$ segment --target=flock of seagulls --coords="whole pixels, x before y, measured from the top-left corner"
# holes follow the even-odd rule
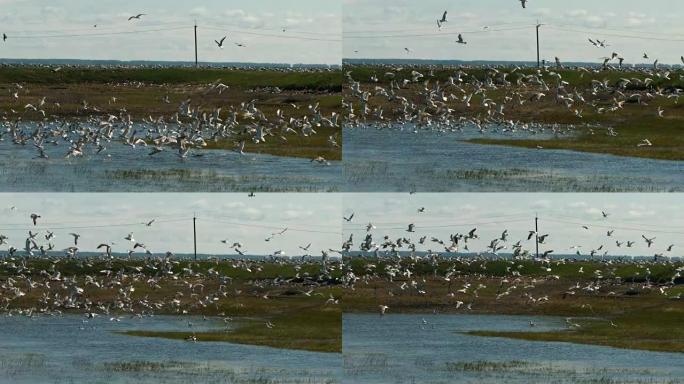
[[[107,103],[118,107],[118,113],[103,113],[100,107],[83,99],[75,112],[88,115],[87,120],[58,118],[49,114],[63,109],[59,102],[51,101],[45,96],[34,96],[25,85],[15,84],[11,91],[14,106],[0,123],[0,142],[6,140],[19,147],[33,147],[36,152],[35,158],[47,160],[61,146],[63,158],[78,158],[92,156],[110,158],[108,147],[115,145],[146,151],[149,157],[171,152],[181,159],[203,156],[200,150],[215,142],[232,143],[235,152],[245,155],[245,143],[259,144],[269,142],[287,143],[290,137],[310,137],[317,134],[318,128],[340,128],[339,115],[335,112],[325,115],[316,102],[305,107],[294,104],[285,105],[274,113],[261,111],[257,100],[207,110],[190,98],[180,101],[174,114],[170,116],[149,116],[139,121],[134,120],[119,99],[111,97]],[[229,86],[218,80],[212,83],[198,86],[197,92],[204,95],[223,93]],[[338,139],[331,134],[326,143],[332,147],[339,147]],[[311,160],[316,164],[328,165],[329,161],[320,155]],[[168,94],[157,102],[167,104],[172,103]],[[31,118],[35,118],[38,122],[30,122]]]
[[[356,66],[351,64],[344,69],[348,86],[343,105],[346,127],[375,127],[379,129],[411,129],[415,132],[426,130],[445,132],[460,132],[465,128],[475,128],[481,133],[493,132],[511,135],[517,133],[525,136],[543,134],[556,137],[573,135],[579,125],[589,128],[589,134],[616,137],[620,134],[617,128],[588,123],[584,116],[591,112],[598,115],[618,114],[633,108],[647,108],[652,105],[654,116],[661,120],[669,117],[664,106],[678,104],[684,89],[676,84],[684,80],[684,70],[660,68],[657,59],[651,68],[636,67],[627,69],[623,65],[625,58],[617,52],[612,52],[599,66],[565,67],[559,57],[555,57],[555,66],[546,65],[535,71],[527,71],[521,67],[495,66],[476,67],[462,66],[454,69],[446,80],[443,75],[444,67],[411,65],[376,65],[373,73],[367,78],[354,77]],[[574,115],[574,122],[563,124],[546,124],[520,121],[511,115],[519,115],[519,110],[529,110],[554,103]],[[644,137],[630,145],[645,149],[655,146],[651,138]],[[589,38],[589,43],[598,48],[606,48],[610,46],[605,39]],[[580,74],[578,81],[564,77],[563,69],[573,69]],[[448,11],[444,11],[437,24],[440,29],[447,20]],[[609,73],[625,74],[617,80],[609,80]],[[458,34],[457,44],[467,45],[462,34]],[[590,85],[578,84],[586,77],[592,77]],[[404,47],[405,54],[412,54],[412,48]],[[520,0],[522,8],[526,8],[527,0]],[[644,59],[650,58],[645,52]]]
[[[347,88],[343,102],[346,127],[375,127],[379,129],[413,129],[415,133],[424,130],[447,132],[461,132],[465,127],[475,128],[481,133],[489,132],[528,135],[546,134],[556,136],[573,135],[578,125],[589,128],[590,134],[616,137],[620,134],[617,127],[593,125],[585,120],[585,115],[590,112],[597,115],[616,115],[634,108],[653,108],[653,116],[659,119],[668,118],[667,105],[677,105],[684,89],[673,84],[684,79],[684,72],[672,69],[640,68],[627,70],[607,65],[603,67],[576,67],[580,81],[587,76],[593,79],[586,85],[575,84],[576,80],[566,79],[561,70],[565,69],[557,57],[557,65],[528,71],[520,67],[491,66],[474,68],[463,66],[456,68],[444,79],[444,70],[437,76],[435,67],[427,66],[377,65],[369,78],[354,77],[356,65],[349,65],[345,72]],[[563,124],[548,124],[520,121],[511,115],[519,115],[519,111],[554,104],[574,116],[574,121]],[[655,144],[648,136],[631,144],[636,147],[651,147]],[[608,72],[625,73],[618,80],[609,80],[607,76]],[[466,44],[460,35],[458,43]]]
[[[442,253],[457,254],[462,252],[476,253],[469,248],[474,242],[480,239],[477,228],[473,228],[466,233],[458,233],[450,235],[449,240],[443,240],[438,237],[425,235],[414,241],[406,237],[400,237],[393,239],[388,235],[383,236],[382,241],[375,241],[372,231],[376,228],[371,222],[365,226],[366,234],[357,251],[372,254],[376,257],[386,254],[393,256],[400,256],[402,252],[409,252],[413,257],[420,247],[427,248],[423,250],[429,254],[438,254]],[[533,258],[533,254],[528,250],[524,248],[523,242],[532,242],[543,246],[548,244],[549,233],[539,233],[534,230],[528,231],[526,238],[511,244],[509,231],[505,228],[500,235],[488,242],[484,250],[478,253],[478,256],[499,256],[502,251],[511,253],[514,258]],[[632,248],[637,240],[629,239],[616,240],[615,228],[605,231],[608,244],[601,244],[585,253],[581,252],[582,245],[574,245],[563,252],[574,251],[574,255],[579,258],[609,257],[609,243],[614,242],[615,246],[614,250],[619,251],[624,244],[626,248]],[[653,261],[655,262],[672,255],[675,244],[669,244],[664,251],[653,254]],[[341,248],[348,254],[354,252],[354,243],[352,234]],[[642,233],[641,238],[649,250],[655,243],[656,237],[648,237]],[[552,249],[541,249],[540,258],[546,260],[556,251]],[[405,232],[410,233],[416,233],[418,228],[415,223],[408,223]],[[354,217],[354,212],[348,216],[342,216],[347,223],[351,223]],[[582,225],[581,228],[586,231],[591,231],[590,225]],[[602,210],[602,218],[607,218],[609,214]],[[417,212],[424,213],[426,208],[420,207]]]
[[[656,238],[642,234],[640,239],[617,239],[616,229],[606,231],[606,242],[586,252],[581,252],[582,245],[575,245],[553,258],[554,249],[543,249],[537,259],[534,252],[535,244],[545,247],[552,235],[530,230],[525,238],[513,240],[508,230],[501,231],[501,235],[491,239],[482,239],[477,227],[463,233],[454,233],[445,238],[436,235],[422,234],[415,238],[398,235],[383,235],[376,239],[373,223],[366,225],[366,234],[358,244],[351,234],[342,247],[349,261],[355,259],[362,261],[353,267],[351,261],[347,262],[344,281],[348,289],[354,290],[361,286],[374,287],[378,312],[382,316],[391,311],[393,297],[404,295],[439,298],[446,289],[448,302],[441,302],[440,306],[449,306],[456,310],[476,310],[480,301],[480,292],[490,284],[496,284],[495,300],[500,303],[507,299],[522,301],[525,305],[536,306],[549,302],[551,295],[570,296],[582,294],[587,295],[618,296],[616,285],[624,284],[615,272],[623,266],[632,266],[640,280],[631,284],[636,288],[657,293],[673,300],[684,299],[681,293],[673,289],[684,276],[684,266],[681,259],[672,258],[673,243],[653,255],[653,259],[616,257],[606,258],[609,254],[608,248],[613,240],[616,252],[624,245],[631,248],[640,240],[650,249],[656,246]],[[543,285],[547,282],[554,282],[560,279],[559,273],[566,275],[574,268],[578,280],[559,292],[549,293]],[[487,271],[490,262],[501,262],[505,264],[505,273]],[[663,266],[674,270],[671,277],[656,276],[652,271]],[[525,274],[523,268],[539,268],[541,276]],[[406,232],[415,232],[420,228],[410,223]],[[569,322],[569,328],[580,327],[576,322]],[[482,246],[482,251],[470,250],[476,246]],[[384,281],[385,286],[378,286],[376,281]],[[575,257],[566,254],[575,249]],[[585,260],[593,260],[594,264],[585,264]],[[604,211],[601,216],[606,219],[609,215]],[[592,270],[585,270],[585,265],[591,265]],[[429,274],[432,282],[425,280]]]
[[[195,314],[230,303],[234,304],[234,313],[219,313],[226,323],[239,315],[246,305],[241,298],[252,298],[260,300],[271,300],[286,290],[296,289],[301,295],[314,298],[320,297],[319,304],[323,306],[339,305],[339,299],[329,294],[325,296],[320,290],[334,280],[333,274],[340,270],[339,260],[327,257],[331,251],[323,250],[319,259],[308,254],[311,244],[299,247],[305,251],[302,257],[286,258],[283,251],[277,251],[264,259],[242,258],[242,243],[220,240],[236,250],[237,257],[225,259],[214,258],[200,262],[184,261],[169,251],[156,253],[130,233],[121,237],[124,243],[104,242],[97,246],[100,256],[81,255],[79,245],[80,234],[72,232],[73,244],[63,250],[65,256],[56,256],[54,242],[59,235],[40,226],[41,215],[33,213],[29,216],[31,227],[38,227],[38,231],[29,230],[23,250],[12,246],[10,237],[0,233],[0,249],[7,247],[5,251],[0,250],[0,269],[5,277],[0,282],[0,312],[7,316],[59,316],[67,312],[83,313],[85,322],[99,316],[118,322],[128,317],[139,318],[153,316],[157,313],[183,314]],[[290,278],[264,278],[259,276],[266,266],[277,265],[294,269],[296,273]],[[139,294],[140,290],[173,292],[167,295]],[[127,256],[120,256],[114,253],[114,247],[128,249]],[[264,326],[269,329],[277,328],[277,324],[266,320]],[[270,236],[285,236],[286,228]],[[186,340],[199,341],[193,332]],[[152,226],[154,219],[140,224]],[[238,281],[236,275],[248,276]]]

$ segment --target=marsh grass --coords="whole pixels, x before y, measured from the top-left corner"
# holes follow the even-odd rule
[[[539,262],[520,260],[515,262],[520,288],[529,284],[531,288],[518,290],[502,299],[498,298],[502,279],[511,278],[510,260],[481,260],[468,263],[444,260],[434,265],[428,261],[403,261],[414,273],[414,279],[422,280],[421,288],[430,294],[422,295],[410,290],[401,291],[393,288],[406,279],[396,277],[393,284],[384,279],[368,275],[367,264],[377,265],[373,270],[382,271],[389,262],[381,258],[347,257],[346,261],[351,271],[360,278],[368,277],[367,284],[357,285],[355,290],[346,292],[343,303],[344,312],[364,312],[377,313],[377,306],[381,303],[390,307],[393,313],[465,313],[571,317],[573,323],[579,323],[581,327],[547,332],[516,332],[480,331],[468,333],[479,336],[492,336],[544,341],[561,341],[655,351],[684,352],[684,328],[680,326],[684,315],[684,300],[676,298],[682,291],[684,281],[676,278],[677,270],[683,266],[682,262],[665,264],[653,263],[610,263],[588,260],[553,265],[553,275],[558,277],[552,279]],[[602,271],[601,290],[595,293],[578,292],[572,296],[566,293],[569,287],[578,283],[586,285],[594,281],[595,271]],[[486,285],[475,298],[468,294],[459,294],[449,299],[448,294],[455,291],[466,282],[472,282],[476,276],[478,283]],[[456,309],[456,300],[473,303],[472,311]],[[458,272],[448,284],[441,278],[452,266]],[[666,296],[657,288],[674,280],[675,285]],[[548,301],[531,303],[523,293],[536,297],[548,296]]]
[[[229,342],[241,344],[258,345],[278,348],[302,350],[318,352],[329,352],[340,353],[342,341],[341,328],[341,313],[337,308],[331,307],[321,309],[317,307],[294,307],[264,319],[239,321],[236,328],[223,331],[203,332],[194,333],[198,342]],[[187,332],[128,331],[123,333],[132,336],[155,337],[182,340],[191,335]],[[274,324],[274,328],[269,328],[264,324],[268,320]]]

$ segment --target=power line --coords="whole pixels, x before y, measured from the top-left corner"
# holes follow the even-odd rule
[[[525,212],[521,212],[519,213],[513,213],[504,215],[500,215],[482,216],[476,218],[472,217],[468,218],[464,217],[463,220],[478,220],[501,219],[505,219],[520,218],[529,217],[529,213]],[[375,226],[394,225],[405,224],[409,219],[402,221],[371,221]],[[417,220],[413,221],[414,224],[424,224],[437,222],[440,223],[444,223],[444,218],[437,219],[433,219]],[[363,224],[345,222],[344,225],[347,226],[360,226]]]
[[[24,232],[37,229],[64,230],[87,229],[103,228],[118,227],[125,227],[143,225],[147,224],[143,222],[135,222],[133,223],[110,224],[100,225],[77,226],[47,227],[41,225],[41,227],[10,228],[0,228],[0,231],[22,231]],[[157,223],[163,223],[176,222],[187,221],[187,218],[181,218],[183,219],[163,220],[157,221]]]
[[[654,233],[671,234],[684,235],[684,232],[670,231],[657,230],[632,227],[610,226],[607,225],[593,224],[592,227],[595,227],[609,229],[616,229],[630,231],[634,231]],[[569,221],[554,219],[547,218],[546,220],[548,221],[565,224],[571,224],[580,226],[587,225],[586,223]]]
[[[82,31],[90,31],[94,32],[102,30],[119,30],[123,27],[130,26],[130,24],[127,25],[123,24],[116,26],[104,26],[76,28],[58,29],[30,30],[4,30],[4,32],[16,38],[20,36],[36,34],[41,34],[64,33]],[[147,25],[143,28],[158,28],[168,26],[187,26],[188,22],[170,22],[168,23],[156,23],[151,25]]]
[[[684,42],[684,39],[661,38],[635,35],[630,35],[610,33],[601,33],[602,36],[625,38],[640,40],[655,41],[680,42]],[[564,28],[551,25],[547,25],[548,28],[554,30],[558,31],[579,33],[586,34],[595,34],[594,32],[590,32],[585,30],[572,29],[568,28]]]
[[[641,227],[662,228],[662,224],[649,224],[637,223],[630,221],[620,220],[620,223],[628,225],[634,224],[636,226]],[[567,218],[575,220],[586,220],[583,218],[574,216],[552,213],[549,215],[563,218]],[[684,231],[684,227],[679,227],[678,230],[681,228],[682,231]],[[608,221],[602,221],[601,223],[605,223]],[[592,221],[587,224],[591,225]],[[651,230],[646,228],[643,230]],[[614,219],[608,219],[609,221]]]
[[[511,223],[526,222],[530,219],[517,219],[515,220],[501,220],[486,222],[455,223],[451,224],[440,225],[436,225],[420,226],[416,225],[416,230],[428,229],[432,229],[451,228],[462,226],[476,226],[480,225],[501,224]],[[380,229],[387,230],[402,230],[406,229],[406,225],[401,227],[384,227]],[[366,228],[360,228],[359,229],[355,229],[352,231],[366,231]]]
[[[263,37],[270,37],[284,39],[289,39],[311,41],[338,42],[342,42],[342,39],[329,39],[308,37],[292,36],[262,33],[244,31],[236,30],[222,29],[224,28],[206,27],[206,26],[202,29],[214,30],[241,35],[249,35]]]
[[[250,224],[226,221],[208,218],[202,220],[218,223],[239,226],[260,228],[274,230],[281,230],[287,227],[287,231],[300,232],[310,233],[329,234],[341,235],[342,233],[338,231],[328,231],[312,230],[304,229],[296,227],[284,226],[270,226],[266,225]]]
[[[684,37],[684,35],[674,34],[659,32],[642,31],[638,30],[630,29],[624,29],[603,27],[599,28],[575,24],[564,23],[562,24],[553,24],[559,27],[575,27],[583,29],[601,31],[611,31],[624,32],[632,34],[645,34],[665,36],[671,36]]]
[[[257,32],[262,31],[270,31],[284,33],[289,33],[310,35],[319,36],[324,35],[337,36],[339,37],[340,33],[334,32],[310,31],[291,29],[284,27],[280,29],[270,28],[261,27],[257,29],[253,28],[241,28],[240,26],[232,24],[221,24],[203,23],[202,25],[208,28],[213,28],[223,30],[225,30],[226,27],[242,31],[253,31]]]
[[[422,27],[424,28],[405,29],[383,30],[358,30],[354,31],[344,30],[343,33],[345,35],[349,34],[374,33],[383,33],[406,32],[421,32],[434,31],[434,28],[430,28]],[[486,31],[486,29],[493,28],[516,25],[517,26],[528,26],[532,25],[528,22],[517,22],[513,23],[502,23],[498,24],[486,25],[482,26],[478,31]]]
[[[183,26],[183,27],[166,28],[152,29],[129,31],[111,32],[95,33],[83,34],[63,34],[41,35],[34,35],[14,36],[8,35],[8,39],[26,39],[49,38],[57,38],[80,37],[96,37],[109,36],[131,34],[144,33],[165,31],[169,31],[185,29],[189,29],[190,27]]]
[[[534,25],[527,25],[525,26],[515,27],[495,29],[479,30],[463,31],[455,32],[442,32],[418,34],[393,34],[383,35],[349,36],[345,36],[345,39],[367,39],[390,38],[424,37],[443,37],[452,36],[460,34],[485,34],[495,32],[500,32],[527,29],[534,27]]]

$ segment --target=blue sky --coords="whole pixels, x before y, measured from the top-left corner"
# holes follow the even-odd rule
[[[97,244],[114,242],[113,251],[126,253],[131,244],[125,238],[132,231],[134,239],[145,244],[156,254],[171,251],[177,253],[192,253],[192,216],[197,213],[198,253],[225,253],[227,246],[219,242],[224,239],[244,244],[243,251],[249,254],[271,254],[277,250],[283,250],[289,255],[302,255],[298,247],[312,243],[310,254],[320,256],[320,249],[340,248],[341,204],[340,196],[335,194],[298,194],[258,193],[251,199],[246,193],[232,194],[108,194],[51,193],[47,194],[0,194],[0,234],[10,237],[9,244],[22,249],[29,230],[40,231],[41,240],[47,229],[53,231],[57,237],[52,241],[60,251],[74,243],[69,233],[74,232],[82,235],[79,241],[82,250],[94,251]],[[264,241],[271,234],[288,227],[288,231],[268,242]],[[38,226],[32,227],[30,213],[40,214]],[[156,219],[150,228],[141,223]],[[1,245],[0,249],[6,251],[9,245]]]
[[[384,194],[349,194],[344,196],[344,214],[348,217],[353,211],[354,217],[351,223],[344,223],[345,238],[354,233],[356,250],[366,233],[365,226],[371,221],[377,228],[372,232],[376,242],[381,242],[384,235],[389,235],[393,239],[406,236],[416,241],[422,236],[434,236],[448,241],[450,233],[466,233],[476,226],[481,239],[469,243],[471,252],[484,251],[491,240],[498,237],[507,229],[510,235],[509,245],[520,239],[526,249],[533,250],[534,241],[525,241],[529,230],[534,230],[534,214],[539,213],[541,234],[549,233],[548,244],[540,246],[540,251],[552,249],[557,253],[575,253],[569,248],[575,245],[582,245],[581,252],[587,253],[603,244],[610,254],[652,256],[657,252],[662,252],[671,244],[676,244],[670,256],[684,256],[684,197],[680,194],[565,194],[541,193],[519,194],[515,193],[441,194]],[[636,241],[634,248],[617,247],[614,240],[622,241]],[[648,249],[642,235],[656,238],[653,248]],[[437,244],[428,242],[424,250],[443,251]],[[409,223],[415,223],[415,233],[405,232]],[[612,237],[607,237],[606,231],[615,229]],[[601,211],[606,211],[610,215],[605,219]],[[424,213],[417,212],[420,207],[426,208]],[[583,229],[582,225],[588,226],[589,230]]]
[[[395,0],[390,2],[381,0],[343,0],[344,57],[448,59],[472,60],[477,59],[500,60],[536,60],[534,25],[538,22],[548,24],[541,32],[542,57],[551,60],[557,55],[562,61],[579,61],[598,62],[600,57],[609,56],[614,50],[624,56],[629,63],[653,62],[657,57],[663,63],[680,63],[680,56],[684,54],[684,25],[680,22],[684,14],[684,2],[677,0],[642,1],[638,0],[576,0],[570,1],[530,0],[526,9],[522,9],[518,0],[425,0],[421,1]],[[609,47],[605,49],[596,48],[587,41],[589,37],[608,41]],[[375,35],[430,34],[426,37],[384,38],[373,38]],[[448,21],[439,32],[436,21],[446,9],[448,13]],[[622,35],[648,37],[656,39],[675,39],[679,41],[643,40],[610,35]],[[467,45],[454,44],[458,33],[463,33]],[[528,26],[519,30],[494,31],[494,30]],[[411,48],[413,52],[407,56],[403,47]],[[643,53],[647,53],[652,60],[642,60]],[[483,26],[489,26],[489,32],[485,33]],[[354,37],[364,36],[371,38],[358,39]]]
[[[0,58],[58,58],[144,60],[194,60],[194,50],[192,26],[195,19],[199,25],[199,56],[202,61],[234,61],[339,64],[341,52],[341,4],[339,0],[301,0],[289,1],[267,0],[240,1],[230,0],[200,0],[196,1],[160,0],[121,1],[103,0],[94,1],[82,0],[47,1],[43,0],[0,0],[0,33],[5,33],[10,37],[4,44],[0,44]],[[185,27],[184,29],[124,35],[59,38],[42,38],[20,39],[14,37],[30,35],[87,34],[170,28]],[[226,47],[220,51],[214,41],[228,34]],[[140,20],[127,21],[128,16],[146,13]],[[299,38],[316,38],[324,41],[303,40]],[[233,43],[246,44],[246,48],[237,47]],[[259,36],[245,32],[276,36]]]

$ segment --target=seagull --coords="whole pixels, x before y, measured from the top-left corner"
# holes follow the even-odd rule
[[[447,11],[445,10],[442,16],[442,18],[437,20],[438,29],[439,28],[441,28],[441,24],[447,22]]]
[[[133,19],[138,19],[138,20],[142,17],[140,16],[144,16],[147,14],[141,13],[139,14],[138,14],[134,16],[130,16],[128,19],[128,21],[131,21]]]
[[[523,9],[527,8],[526,7],[526,4],[528,0],[519,0],[521,4]]]
[[[155,221],[155,219],[154,219],[150,220],[150,221],[146,223],[146,226],[150,227]]]
[[[415,232],[414,227],[415,229],[415,225],[412,222],[410,225],[409,223],[407,230],[405,231],[410,232]]]
[[[34,213],[33,212],[30,216],[32,220],[34,227],[37,223],[37,219],[40,218],[41,218],[41,216]]]
[[[386,310],[389,309],[389,306],[383,305],[379,305],[379,309],[380,309],[381,316],[384,315],[385,315]]]
[[[405,47],[404,49],[408,55],[409,53],[410,55],[411,50],[410,49]]]
[[[215,42],[219,48],[223,48],[223,44],[227,36],[224,36],[224,37],[217,41],[216,39]]]
[[[651,247],[655,239],[655,237],[651,238],[648,238],[643,235],[642,236],[642,237],[645,241],[647,243],[648,247]]]
[[[4,32],[2,38],[3,38],[3,42],[7,40],[8,37],[7,36]]]
[[[74,237],[74,245],[78,245],[78,239],[79,239],[81,235],[80,235],[76,233],[70,233],[70,235]]]
[[[458,41],[457,39],[456,43],[463,44],[467,44],[466,40],[465,42],[461,34],[458,35]]]
[[[652,144],[649,139],[643,139],[639,144],[638,142],[637,147],[652,146]]]
[[[354,213],[353,213],[348,217],[343,216],[343,219],[348,222],[351,222],[354,216]]]

